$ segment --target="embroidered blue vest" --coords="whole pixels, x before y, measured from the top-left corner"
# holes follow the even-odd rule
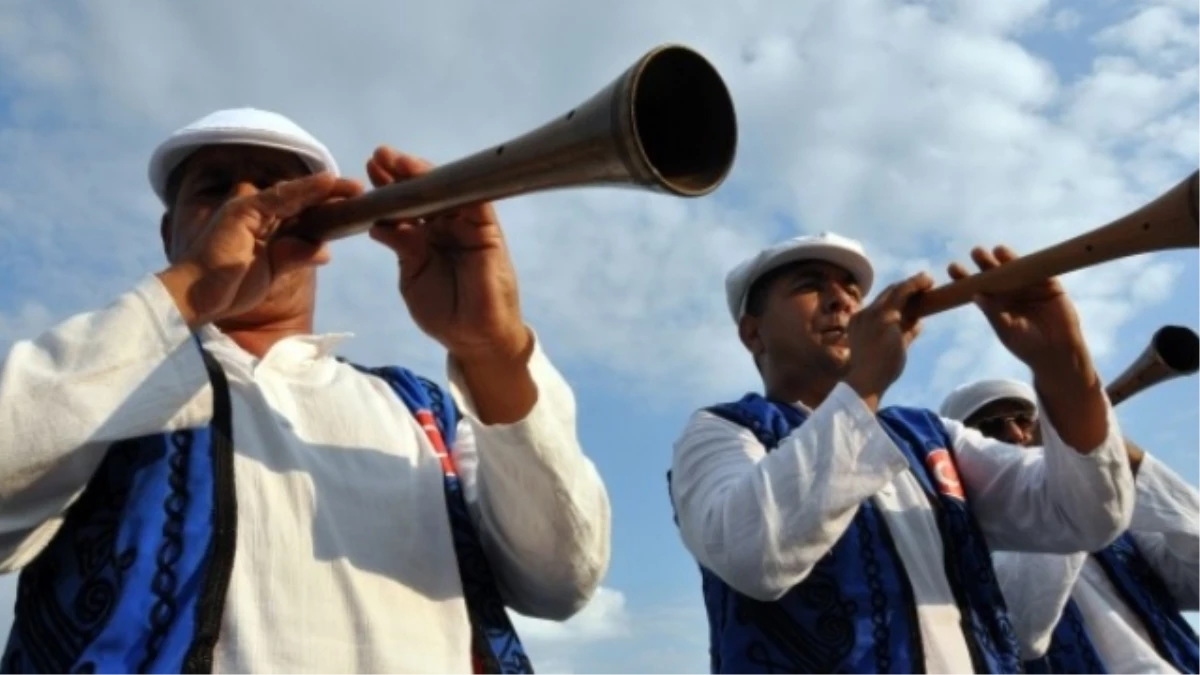
[[[865,500],[842,537],[802,582],[776,602],[761,602],[736,592],[712,572],[701,567],[703,594],[710,627],[710,666],[713,673],[918,673],[926,670],[913,592],[885,521],[871,500]],[[1019,647],[992,567],[990,553],[956,481],[950,439],[939,419],[927,410],[890,408],[880,411],[877,418],[894,442],[910,460],[911,470],[924,489],[934,509],[945,552],[944,568],[962,616],[962,625],[976,673],[1020,672]],[[708,411],[752,431],[769,453],[806,418],[793,406],[770,401],[756,394],[748,394],[739,401],[712,407]]]
[[[1093,556],[1126,604],[1142,622],[1159,656],[1181,673],[1196,673],[1200,667],[1199,639],[1196,632],[1181,614],[1164,583],[1141,553],[1131,535],[1127,531],[1113,543]],[[1043,657],[1027,664],[1028,672],[1047,673],[1109,673],[1096,649],[1082,615],[1074,601],[1070,600],[1053,632],[1049,649]]]
[[[232,416],[228,382],[217,361],[201,348],[212,386],[214,411],[210,426],[128,440],[112,445],[79,499],[68,509],[62,526],[48,545],[19,575],[14,625],[0,667],[3,672],[210,672],[235,553],[237,510],[233,473]],[[452,401],[433,383],[399,367],[358,369],[386,380],[424,427],[442,461],[447,511],[472,632],[472,659],[476,672],[527,673],[532,669],[508,616],[448,454],[460,416]]]

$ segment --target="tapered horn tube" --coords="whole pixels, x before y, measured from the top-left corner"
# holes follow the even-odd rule
[[[1021,257],[1014,261],[947,284],[914,297],[904,311],[911,318],[927,317],[971,302],[975,295],[1016,290],[1032,283],[1119,258],[1161,250],[1200,247],[1200,226],[1197,215],[1200,172],[1193,172],[1190,176],[1152,201],[1113,222],[1066,241]]]
[[[1171,379],[1196,373],[1200,366],[1200,338],[1194,330],[1183,326],[1167,325],[1157,329],[1146,347],[1135,361],[1105,387],[1112,406],[1116,405],[1151,387]]]
[[[464,206],[550,189],[592,186],[629,187],[689,198],[707,195],[722,183],[732,168],[737,146],[736,115],[730,93],[716,69],[700,54],[682,45],[660,45],[643,56],[613,82],[579,106],[540,127],[504,143],[436,168],[426,174],[369,191],[360,196],[307,209],[281,230],[281,234],[300,237],[314,242],[336,240],[366,231],[374,221],[385,218],[418,219]]]

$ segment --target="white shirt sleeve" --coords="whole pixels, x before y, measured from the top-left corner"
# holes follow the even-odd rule
[[[955,446],[956,462],[973,512],[993,551],[1006,550],[1068,554],[1102,549],[1127,529],[1133,509],[1135,490],[1120,430],[1109,406],[1108,411],[1108,437],[1086,456],[1065,443],[1046,418],[1042,419],[1043,448],[1025,448],[990,439],[956,421],[942,419]]]
[[[1088,555],[1083,552],[1069,555],[999,551],[992,555],[998,582],[1021,647],[1023,660],[1032,660],[1044,656],[1049,647],[1054,629],[1059,621]]]
[[[763,601],[776,600],[802,580],[841,537],[862,503],[908,468],[908,462],[858,395],[845,384],[839,384],[822,404],[769,454],[751,432],[703,410],[693,415],[673,449],[671,492],[683,542],[698,562],[741,593]]]
[[[212,404],[201,403],[199,394],[208,386],[208,377],[198,348],[167,290],[151,275],[103,309],[73,316],[34,339],[16,342],[0,365],[0,573],[19,569],[39,553],[56,533],[67,508],[80,494],[102,460],[109,445],[116,441],[209,422]]]
[[[450,390],[463,414],[453,452],[468,503],[476,520],[507,604],[520,613],[547,619],[564,620],[577,612],[593,597],[610,562],[611,509],[606,488],[593,463],[585,456],[577,437],[575,400],[573,391],[536,343],[529,365],[538,393],[538,400],[526,418],[513,424],[484,425],[479,419],[461,373],[454,363],[449,363]]]
[[[1144,456],[1136,478],[1137,499],[1130,528],[1130,532],[1142,553],[1164,582],[1182,611],[1197,611],[1200,607],[1200,519],[1200,496],[1195,488],[1147,453]]]

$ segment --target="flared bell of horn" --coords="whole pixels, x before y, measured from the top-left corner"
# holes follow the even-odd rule
[[[1168,325],[1157,330],[1139,357],[1105,388],[1111,403],[1115,405],[1146,389],[1165,381],[1197,372],[1200,368],[1200,336],[1188,327]]]
[[[688,198],[708,195],[724,181],[732,168],[737,146],[737,121],[729,90],[712,64],[697,52],[680,45],[667,44],[649,51],[610,84],[585,102],[524,135],[434,169],[424,175],[372,190],[358,197],[305,210],[283,232],[317,242],[338,239],[368,230],[372,222],[384,218],[418,219],[470,204],[551,189],[594,186],[628,187]]]

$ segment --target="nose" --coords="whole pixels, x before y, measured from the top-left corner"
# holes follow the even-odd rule
[[[1008,437],[1008,442],[1018,445],[1024,446],[1028,446],[1032,440],[1032,435],[1026,428],[1019,424],[1013,419],[1009,419],[1005,421],[1005,430]]]
[[[835,281],[827,281],[823,286],[824,303],[826,310],[832,313],[852,310],[853,305],[853,298],[842,284]]]

